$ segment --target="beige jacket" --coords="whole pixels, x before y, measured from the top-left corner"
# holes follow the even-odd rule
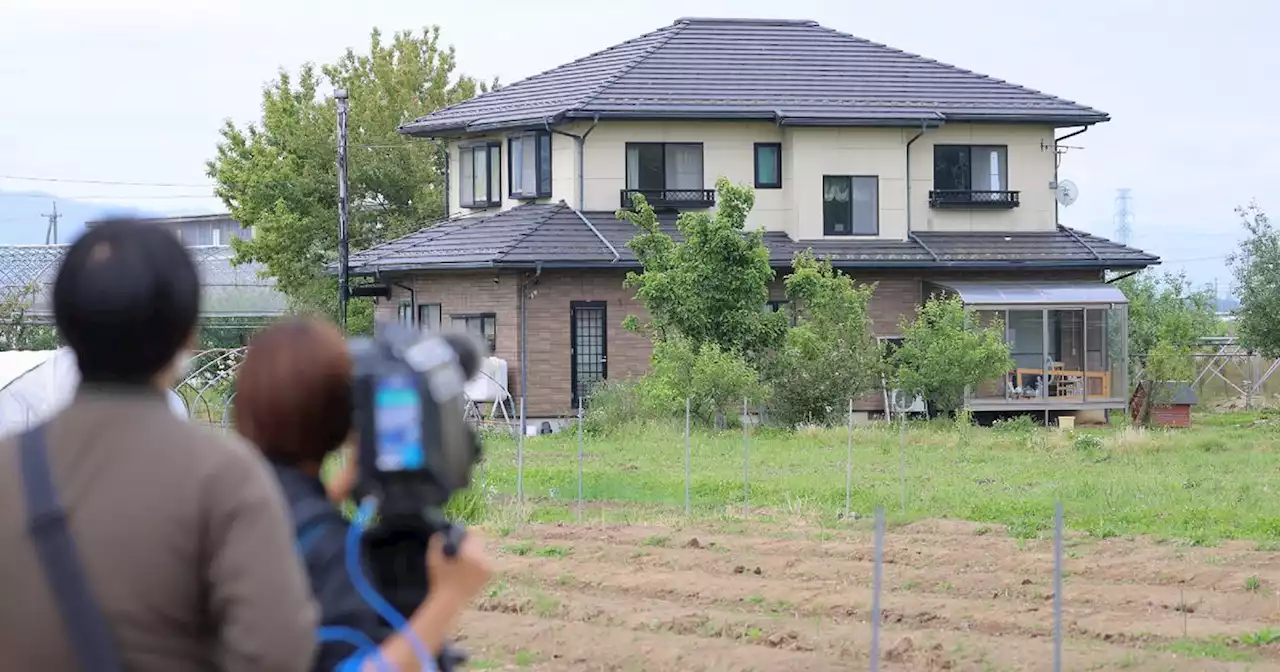
[[[310,595],[305,571],[295,550],[293,528],[281,491],[264,459],[248,444],[176,418],[159,392],[83,386],[70,406],[51,420],[46,433],[51,467],[85,573],[129,672],[310,672],[318,614]],[[0,442],[0,669],[16,672],[74,672],[77,662],[26,529],[16,437]]]

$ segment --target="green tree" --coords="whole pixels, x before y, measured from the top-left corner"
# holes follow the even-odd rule
[[[0,295],[0,351],[23,350],[47,350],[59,348],[60,344],[56,329],[52,326],[34,323],[28,313],[40,288],[35,282],[21,286],[1,288]]]
[[[1267,216],[1256,202],[1236,210],[1247,233],[1247,237],[1230,259],[1235,278],[1234,286],[1240,305],[1236,312],[1236,332],[1243,346],[1266,357],[1280,357],[1280,233],[1271,224]]]
[[[772,411],[783,423],[824,422],[843,413],[849,399],[859,397],[880,384],[883,371],[881,355],[868,312],[868,303],[875,289],[874,285],[857,285],[852,278],[834,269],[828,261],[816,259],[810,250],[796,255],[792,263],[793,272],[785,278],[785,286],[796,325],[787,330],[782,346],[768,358],[767,379],[774,394]]]
[[[1119,280],[1117,284],[1129,301],[1128,324],[1129,350],[1134,365],[1153,352],[1157,345],[1162,343],[1176,350],[1189,350],[1195,347],[1200,338],[1220,332],[1221,322],[1216,315],[1216,298],[1212,289],[1194,290],[1184,274],[1144,272]]]
[[[324,266],[337,260],[336,104],[331,94],[336,88],[346,88],[349,98],[348,176],[350,205],[349,240],[354,251],[412,232],[444,216],[444,154],[437,144],[404,138],[396,132],[399,124],[470,97],[487,88],[466,75],[455,79],[456,60],[453,48],[440,46],[439,27],[395,33],[389,43],[374,29],[366,55],[350,49],[335,63],[318,68],[308,62],[296,77],[283,70],[263,91],[262,120],[242,128],[227,120],[214,158],[206,164],[208,173],[217,183],[216,192],[239,223],[256,230],[253,240],[234,240],[238,263],[260,261],[296,309],[335,316],[337,311],[337,280],[324,274]],[[371,305],[355,300],[349,305],[352,329],[367,329],[371,324]]]
[[[723,428],[727,417],[741,411],[744,400],[757,402],[766,397],[768,393],[755,368],[738,351],[725,349],[715,342],[707,341],[698,346],[682,335],[674,334],[655,342],[651,372],[641,383],[643,395],[653,407],[670,410],[683,410],[685,398],[690,399],[691,413],[701,421]]]
[[[954,411],[963,407],[965,390],[999,377],[1014,367],[1009,347],[1004,341],[1004,326],[998,319],[983,327],[959,297],[931,298],[918,309],[914,320],[902,320],[902,345],[892,354],[895,386],[909,395],[922,395],[933,408],[942,411]]]
[[[642,272],[629,272],[624,285],[634,290],[650,315],[649,327],[656,339],[662,340],[677,334],[689,339],[695,352],[705,343],[715,343],[722,351],[742,353],[749,358],[778,345],[786,327],[785,315],[763,311],[769,297],[768,286],[775,276],[761,230],[744,233],[746,218],[754,203],[754,193],[750,187],[734,185],[722,177],[717,180],[717,207],[713,215],[702,212],[681,213],[676,224],[684,239],[678,242],[661,230],[655,212],[640,194],[633,197],[634,210],[619,210],[616,217],[634,224],[640,232],[628,243],[642,265]],[[640,327],[634,315],[627,318],[628,328]]]

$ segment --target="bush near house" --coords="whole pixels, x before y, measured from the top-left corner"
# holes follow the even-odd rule
[[[735,417],[745,398],[755,408],[767,408],[769,418],[784,425],[825,424],[844,418],[848,402],[878,388],[889,372],[907,390],[920,393],[949,411],[960,407],[965,387],[997,376],[1011,366],[999,324],[979,329],[959,300],[930,301],[904,330],[905,344],[890,371],[873,331],[868,306],[875,284],[860,284],[808,250],[796,254],[784,282],[788,308],[774,312],[764,310],[775,275],[761,231],[745,232],[745,220],[755,200],[751,188],[718,179],[716,213],[683,212],[676,222],[684,240],[678,242],[661,229],[656,213],[641,195],[633,195],[633,208],[616,213],[639,230],[630,244],[643,268],[627,275],[626,283],[651,316],[646,324],[630,315],[623,326],[649,334],[655,340],[650,373],[639,380],[607,382],[596,390],[588,413],[589,429],[606,434],[610,426],[630,420],[668,418],[683,413],[686,399],[691,398],[691,414],[702,423],[722,427]]]

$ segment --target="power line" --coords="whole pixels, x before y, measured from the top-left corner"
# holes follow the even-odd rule
[[[127,186],[172,187],[191,188],[211,188],[212,184],[173,183],[153,182],[138,182],[103,180],[26,176],[0,174],[0,179],[57,183],[91,184],[100,185]]]
[[[156,200],[179,199],[214,199],[219,198],[212,193],[204,194],[173,194],[142,196],[126,194],[66,195],[58,195],[39,193],[12,193],[5,194],[5,198],[34,198],[62,200]]]

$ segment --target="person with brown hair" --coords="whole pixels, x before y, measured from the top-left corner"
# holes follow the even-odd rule
[[[322,524],[307,530],[309,537],[303,551],[314,594],[321,607],[321,626],[352,628],[377,643],[381,659],[403,672],[433,668],[434,661],[419,661],[412,643],[417,639],[438,657],[458,616],[487,580],[489,571],[482,540],[475,532],[468,533],[455,558],[445,558],[440,538],[432,539],[426,560],[431,590],[425,602],[407,619],[410,632],[388,633],[373,608],[363,601],[346,569],[345,544],[349,526],[335,504],[347,500],[354,477],[354,455],[327,488],[319,479],[323,462],[346,443],[352,435],[352,363],[344,337],[335,325],[318,319],[306,318],[278,322],[254,337],[237,374],[234,418],[237,430],[258,447],[274,467],[296,521],[307,518],[299,513],[323,507]],[[323,641],[314,670],[328,672],[352,663],[350,646]],[[378,662],[368,659],[359,669],[378,670]]]

